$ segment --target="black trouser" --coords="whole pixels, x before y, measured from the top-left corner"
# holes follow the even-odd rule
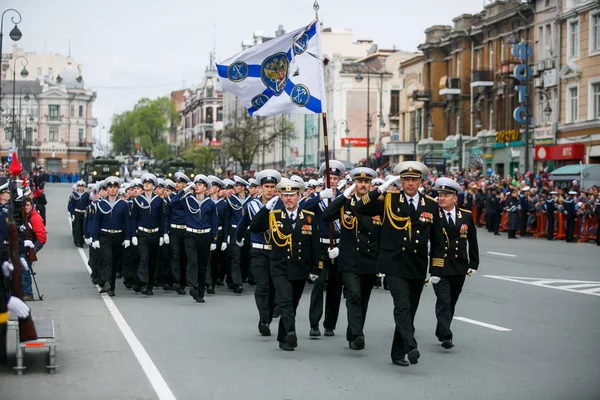
[[[489,223],[488,230],[492,232],[497,233],[499,232],[500,223],[501,219],[501,215],[498,213],[491,213],[489,216]]]
[[[575,214],[571,215],[567,214],[567,218],[566,231],[565,236],[566,234],[566,242],[572,242],[573,240],[574,231],[575,219]]]
[[[171,227],[169,232],[170,248],[170,264],[171,272],[175,284],[178,284],[181,288],[185,288],[186,284],[187,262],[185,247],[185,236],[186,232],[185,229],[179,229]]]
[[[159,249],[159,254],[158,275],[156,279],[160,284],[165,284],[169,285],[169,286],[173,284],[173,280],[170,267],[170,246],[164,243]]]
[[[96,249],[90,246],[89,251],[89,257],[88,264],[92,272],[91,273],[91,279],[93,280],[99,278],[99,270],[101,265],[100,262],[100,252]]]
[[[84,243],[83,230],[84,214],[79,212],[74,212],[73,231],[74,244],[77,246],[83,246]]]
[[[520,236],[525,236],[528,234],[527,229],[527,227],[528,213],[524,211],[521,212],[520,221]]]
[[[212,240],[211,233],[206,233],[200,234],[186,231],[185,236],[185,246],[187,258],[188,260],[186,280],[188,285],[198,290],[198,298],[203,298],[205,290],[206,270],[210,252],[210,247]]]
[[[309,319],[311,328],[318,328],[323,312],[323,308],[324,286],[327,281],[327,293],[325,303],[325,318],[323,323],[324,329],[335,329],[338,320],[342,291],[342,280],[341,275],[338,269],[337,259],[331,260],[328,255],[327,250],[328,246],[322,246],[322,253],[321,260],[323,263],[323,268],[319,276],[314,282],[311,294],[309,313]]]
[[[102,283],[109,282],[113,291],[115,287],[116,274],[119,260],[121,258],[123,247],[123,233],[112,233],[100,232],[99,239],[100,247],[99,251],[101,255],[101,267],[99,271],[99,278]]]
[[[286,276],[282,275],[272,276],[273,284],[275,288],[277,303],[280,315],[277,338],[278,342],[285,342],[288,333],[296,330],[295,325],[295,320],[296,312],[304,287],[306,283],[306,279],[300,280],[288,280]]]
[[[547,215],[547,240],[553,240],[554,236],[554,232],[555,222],[554,213],[552,213],[551,216],[549,214],[545,214]]]
[[[465,279],[465,275],[458,275],[454,276],[443,276],[438,283],[433,285],[437,300],[436,301],[435,311],[437,320],[437,324],[435,334],[440,342],[453,339],[453,335],[450,327],[455,310],[455,307],[462,289]]]
[[[476,215],[477,221],[475,221],[477,227],[481,227],[481,223],[480,223],[483,210],[483,206],[476,206]]]
[[[154,283],[154,279],[158,271],[156,267],[158,261],[160,232],[149,233],[138,230],[137,234],[138,242],[137,248],[139,255],[139,263],[137,275],[141,285],[147,285],[149,289],[153,288]]]
[[[229,260],[228,273],[232,279],[232,283],[238,285],[242,285],[242,271],[241,256],[244,248],[237,246],[235,236],[235,231],[230,233],[230,243],[227,250],[228,252],[228,262]]]
[[[226,251],[221,251],[221,247],[224,240],[223,233],[221,229],[218,233],[217,238],[216,249],[210,253],[209,257],[207,261],[206,285],[210,287],[214,287],[217,279],[222,279],[222,276],[224,276],[225,272],[222,267],[226,258]]]
[[[274,307],[275,291],[270,274],[270,250],[257,249],[252,248],[250,252],[251,258],[251,266],[254,278],[256,282],[255,293],[255,300],[259,315],[259,324],[269,324],[272,322]]]
[[[417,343],[414,337],[414,320],[424,285],[424,279],[406,279],[394,276],[386,276],[390,292],[393,298],[395,327],[394,336],[391,351],[391,359],[404,359],[404,356],[411,350],[417,348]]]
[[[355,339],[359,336],[365,336],[363,331],[371,292],[377,278],[376,274],[359,274],[354,271],[345,271],[341,273],[344,287],[343,290],[346,302],[348,325],[346,333],[346,338],[349,342]]]

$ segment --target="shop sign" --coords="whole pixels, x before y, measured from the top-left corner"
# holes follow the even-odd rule
[[[533,118],[528,111],[526,102],[527,82],[531,75],[531,70],[525,61],[532,56],[532,48],[526,43],[518,43],[513,46],[512,51],[512,55],[523,61],[522,63],[515,66],[513,71],[514,77],[518,80],[520,84],[514,87],[518,93],[518,102],[521,104],[514,110],[513,115],[514,119],[520,124],[524,124],[529,123],[529,125],[534,125]]]
[[[580,143],[581,144],[568,144],[549,146],[535,146],[534,153],[534,159],[537,161],[542,161],[551,160],[555,161],[562,160],[579,160],[583,158],[585,154],[585,145]]]
[[[512,130],[508,130],[498,131],[496,134],[496,143],[505,143],[513,141],[519,140],[519,137],[520,133],[519,129],[514,129]]]

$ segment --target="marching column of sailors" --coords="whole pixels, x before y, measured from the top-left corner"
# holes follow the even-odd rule
[[[305,182],[298,176],[283,178],[277,170],[262,170],[248,181],[236,176],[232,180],[198,174],[193,180],[179,171],[172,180],[157,179],[153,174],[145,174],[138,180],[122,184],[118,177],[110,177],[84,192],[85,184],[79,182],[69,201],[75,245],[85,242],[90,246],[90,264],[93,282],[110,296],[115,296],[115,280],[122,273],[125,286],[151,296],[156,285],[185,296],[187,286],[195,302],[204,303],[205,293],[215,294],[215,287],[226,279],[229,288],[238,294],[243,293],[243,281],[256,284],[254,294],[258,315],[258,330],[262,336],[271,336],[270,326],[276,310],[280,317],[277,338],[281,350],[292,351],[297,347],[296,310],[306,283],[312,283],[309,313],[309,337],[321,336],[320,321],[324,314],[324,336],[334,336],[343,292],[347,311],[346,339],[351,349],[360,350],[366,347],[364,328],[371,291],[379,277],[383,277],[393,299],[395,328],[391,348],[392,363],[402,366],[416,364],[420,358],[414,324],[422,289],[432,281],[436,297],[436,336],[446,350],[454,346],[450,323],[466,277],[472,275],[479,263],[476,229],[470,211],[456,208],[457,195],[462,194],[462,188],[450,178],[439,178],[434,185],[440,200],[421,194],[421,183],[428,170],[424,164],[410,161],[397,164],[393,175],[384,180],[378,178],[374,170],[364,167],[355,168],[347,174],[342,162],[330,160],[328,185],[322,185],[326,175],[324,164],[319,171],[322,178]]]

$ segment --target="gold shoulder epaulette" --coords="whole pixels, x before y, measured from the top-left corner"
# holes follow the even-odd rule
[[[364,195],[361,199],[363,203],[363,204],[367,205],[370,201],[369,193],[368,193]]]
[[[471,211],[466,209],[460,208],[459,209],[459,210],[470,214],[473,212]]]
[[[277,213],[281,213],[282,210],[280,209],[275,209],[277,210],[273,210],[270,212],[275,214]]]
[[[428,195],[425,195],[426,198],[435,202],[436,202],[438,201],[434,198]]]
[[[302,210],[302,212],[308,215],[313,215],[313,216],[315,215],[314,212],[307,210]]]

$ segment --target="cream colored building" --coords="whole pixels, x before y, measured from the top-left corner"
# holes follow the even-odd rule
[[[2,75],[2,80],[13,80],[13,72],[16,72],[16,80],[24,80],[33,81],[43,79],[48,82],[54,82],[60,73],[69,67],[75,70],[80,76],[82,73],[82,65],[72,60],[71,57],[59,54],[49,54],[30,52],[25,52],[23,48],[18,48],[16,44],[13,44],[11,53],[6,53],[2,55],[2,67],[0,71]],[[25,65],[29,73],[27,77],[23,78],[20,73]],[[25,57],[25,61],[23,58],[16,59],[19,57]]]

